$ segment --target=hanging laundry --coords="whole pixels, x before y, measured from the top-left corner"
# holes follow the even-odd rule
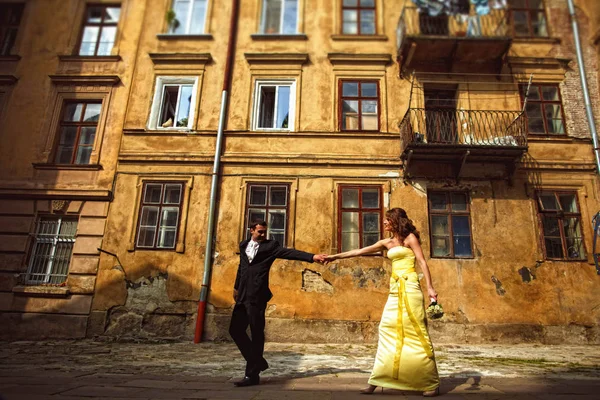
[[[488,15],[490,11],[490,9],[489,0],[471,0],[471,4],[474,6],[476,14],[481,15]]]
[[[489,6],[493,9],[503,9],[507,8],[507,0],[489,0]]]
[[[447,13],[448,8],[450,0],[411,0],[416,5],[419,10],[419,12],[423,12],[433,17],[443,14]]]
[[[468,15],[470,7],[469,0],[412,0],[419,10],[419,12],[423,12],[433,17],[445,14],[448,15]]]

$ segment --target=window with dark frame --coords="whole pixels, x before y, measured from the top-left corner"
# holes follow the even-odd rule
[[[180,182],[144,182],[140,208],[138,222],[138,230],[136,242],[136,248],[142,249],[175,250],[179,225],[183,199],[183,190],[184,184]]]
[[[116,38],[117,26],[120,15],[120,5],[89,5],[86,10],[78,54],[81,56],[106,56],[110,55]]]
[[[55,151],[54,162],[57,164],[78,164],[82,165],[89,164],[94,143],[99,119],[101,113],[102,105],[100,99],[95,101],[77,102],[67,102],[64,104],[59,125],[58,139]]]
[[[11,54],[11,51],[15,42],[24,7],[24,3],[0,3],[0,56],[6,56]]]
[[[376,9],[375,0],[343,0],[342,7],[342,34],[359,35],[372,35],[376,34]]]
[[[380,186],[372,186],[340,185],[338,189],[338,251],[343,252],[364,247],[374,244],[381,239],[383,210],[382,203],[382,190]]]
[[[76,238],[78,220],[77,216],[63,216],[47,215],[38,217],[36,224],[30,258],[27,272],[25,276],[25,284],[30,285],[59,285],[64,283],[67,278],[73,248]]]
[[[339,129],[342,131],[378,131],[380,126],[379,109],[379,86],[377,81],[363,80],[340,80],[340,86],[339,91],[340,95],[339,104]]]
[[[289,184],[281,183],[249,183],[247,187],[247,192],[245,210],[245,224],[244,231],[247,239],[250,237],[250,226],[256,222],[266,221],[268,225],[267,238],[278,241],[282,247],[287,247],[287,232],[289,208]]]
[[[543,0],[509,0],[508,4],[509,6],[512,26],[516,37],[548,37],[548,30],[544,4]]]
[[[527,98],[526,113],[528,128],[528,133],[538,135],[566,135],[561,95],[558,85],[554,84],[531,84]],[[523,83],[520,87],[521,99],[524,101],[527,89],[527,85]]]
[[[581,214],[578,202],[577,194],[573,192],[551,191],[543,191],[536,194],[537,200],[538,214],[541,227],[542,239],[546,258],[554,260],[586,260],[586,255],[584,245]]]
[[[470,258],[473,256],[470,214],[470,202],[468,193],[460,191],[430,191],[428,194],[428,201],[431,247],[431,257],[456,258]]]

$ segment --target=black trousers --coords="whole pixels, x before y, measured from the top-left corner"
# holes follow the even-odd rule
[[[258,376],[261,372],[268,368],[268,362],[263,358],[265,338],[264,332],[265,326],[265,316],[266,304],[244,303],[237,303],[234,308],[229,329],[229,333],[238,347],[246,362],[245,375],[249,377]],[[247,331],[248,325],[250,328],[251,338],[248,336]]]

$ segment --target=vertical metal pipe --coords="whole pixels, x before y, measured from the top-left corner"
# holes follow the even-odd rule
[[[590,129],[593,142],[597,171],[600,175],[600,150],[598,140],[598,136],[596,128],[591,103],[588,89],[584,63],[580,40],[579,36],[578,25],[576,17],[575,8],[572,0],[567,0],[569,11],[571,18],[572,25],[577,58],[581,80],[583,94],[584,96],[587,118]]]
[[[194,339],[194,343],[199,343],[202,337],[206,306],[210,282],[213,258],[213,249],[216,206],[218,195],[218,187],[220,179],[220,160],[226,122],[228,99],[228,90],[230,85],[232,66],[234,55],[235,38],[237,34],[237,27],[239,0],[232,0],[232,5],[226,63],[224,73],[224,80],[221,103],[219,122],[217,134],[214,160],[212,173],[212,177],[206,238],[206,242],[204,262],[204,272],[199,301],[198,306],[197,316]]]

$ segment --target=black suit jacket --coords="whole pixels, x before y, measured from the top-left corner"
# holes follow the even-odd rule
[[[252,262],[249,262],[246,252],[246,248],[250,240],[248,239],[240,242],[240,261],[237,273],[234,287],[238,292],[237,303],[247,302],[252,303],[266,303],[272,298],[272,294],[269,288],[269,275],[270,269],[274,261],[278,258],[293,260],[298,260],[312,263],[314,254],[309,253],[293,249],[283,248],[277,241],[271,240],[265,240],[260,242],[258,250]]]

